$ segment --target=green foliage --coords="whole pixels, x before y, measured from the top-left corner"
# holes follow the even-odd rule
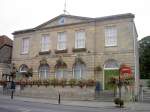
[[[147,86],[150,88],[150,78],[147,82]]]
[[[76,79],[70,79],[69,81],[69,85],[72,87],[76,85]]]
[[[118,106],[123,107],[124,105],[124,101],[123,100],[119,98],[115,98],[114,101],[114,103]]]
[[[150,79],[150,36],[146,36],[148,37],[145,37],[141,40],[139,42],[139,57],[140,61],[139,59],[140,63],[140,78],[143,79]]]

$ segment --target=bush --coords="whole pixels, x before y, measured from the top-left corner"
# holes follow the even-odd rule
[[[124,105],[124,101],[119,98],[115,98],[114,101],[114,103],[118,106],[123,107]]]
[[[59,81],[59,85],[63,86],[62,87],[66,86],[67,82],[67,80],[66,79],[62,79],[60,80]]]
[[[80,80],[78,81],[78,85],[81,89],[82,88],[86,85],[86,81],[84,80]]]
[[[54,86],[54,87],[57,86],[59,81],[57,80],[59,79],[54,78],[50,80],[50,84]]]
[[[72,87],[76,85],[76,79],[70,79],[69,81],[69,85]]]
[[[147,87],[149,87],[150,89],[150,78],[147,82]]]
[[[90,79],[86,81],[86,86],[95,86],[96,84],[95,80]]]

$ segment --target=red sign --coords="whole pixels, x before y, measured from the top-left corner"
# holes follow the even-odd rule
[[[132,73],[132,71],[130,67],[125,65],[122,65],[119,70],[121,75],[126,75],[124,74],[131,75]]]

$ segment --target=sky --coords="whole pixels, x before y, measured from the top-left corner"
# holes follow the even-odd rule
[[[0,35],[6,35],[13,39],[13,35],[12,34],[14,31],[26,29],[35,27],[63,13],[65,0],[0,0]],[[119,14],[126,13],[131,13],[135,14],[135,22],[138,34],[138,40],[139,40],[144,37],[150,35],[150,29],[149,31],[150,23],[150,0],[66,0],[66,10],[72,15],[90,17],[100,17]]]

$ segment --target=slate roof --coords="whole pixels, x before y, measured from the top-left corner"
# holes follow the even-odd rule
[[[13,41],[5,35],[1,35],[0,38],[0,47],[1,49],[4,45],[11,46],[12,48],[13,42]]]

